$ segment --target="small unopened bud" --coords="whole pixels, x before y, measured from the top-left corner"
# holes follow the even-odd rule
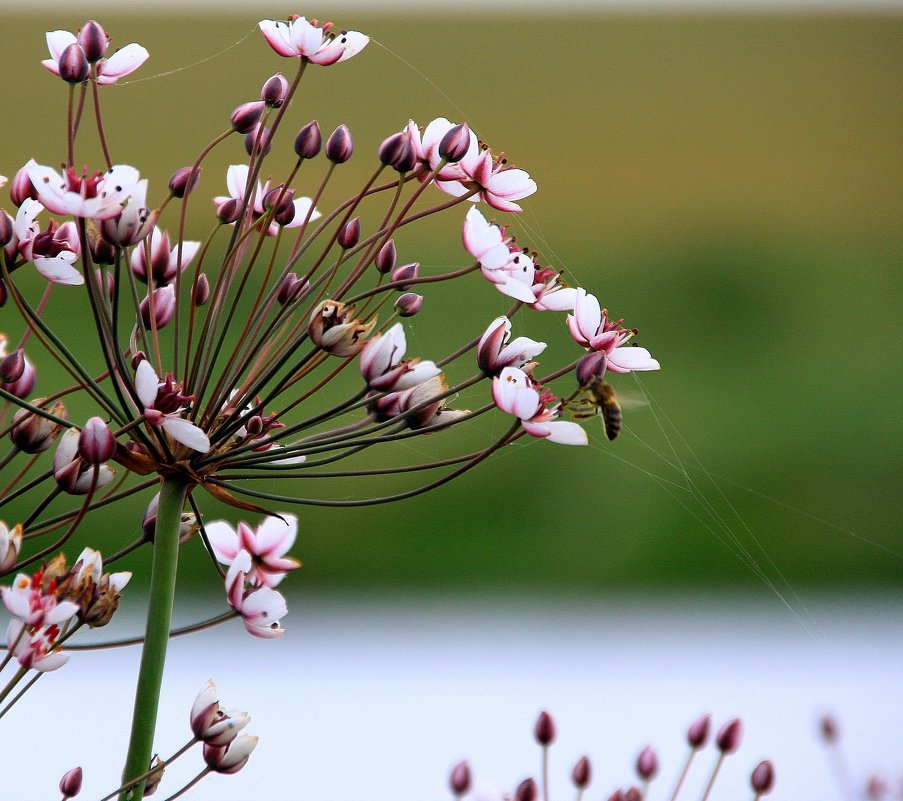
[[[223,774],[233,774],[237,772],[246,764],[258,741],[257,736],[241,735],[231,742],[228,746],[220,747],[205,744],[203,750],[203,757],[210,770]]]
[[[608,801],[624,801],[624,794],[622,790],[618,789],[609,797]]]
[[[389,240],[381,247],[376,256],[374,263],[378,271],[384,274],[391,272],[395,268],[397,257],[397,252],[394,240]]]
[[[96,416],[89,419],[80,433],[78,448],[80,456],[89,464],[98,465],[111,458],[116,448],[116,439],[102,418]]]
[[[409,171],[416,165],[416,158],[410,136],[406,130],[393,135],[384,140],[379,149],[379,159],[385,165],[391,167],[402,174]]]
[[[12,202],[19,208],[26,198],[37,199],[38,195],[37,191],[27,173],[27,168],[23,167],[18,170],[10,185],[10,197]]]
[[[642,801],[643,796],[638,787],[630,787],[624,794],[624,801]]]
[[[580,790],[582,790],[589,786],[592,777],[591,764],[588,757],[584,755],[578,761],[573,768],[571,776],[573,784]]]
[[[12,241],[15,234],[14,221],[10,215],[3,208],[0,212],[0,248],[6,247]]]
[[[115,263],[116,257],[116,247],[102,236],[88,239],[91,252],[92,260],[96,265],[111,265]]]
[[[468,764],[464,759],[453,767],[449,779],[449,784],[453,795],[457,796],[461,796],[465,794],[469,791],[471,784],[471,772]]]
[[[0,573],[5,573],[11,570],[18,560],[23,537],[23,528],[21,524],[17,524],[10,530],[4,521],[0,521]]]
[[[302,293],[302,283],[294,272],[289,272],[282,281],[277,292],[277,300],[282,306],[296,299]]]
[[[636,770],[639,777],[645,781],[650,781],[657,775],[658,769],[658,761],[656,753],[651,746],[647,746],[638,756],[636,764]]]
[[[752,788],[757,795],[764,795],[770,792],[774,785],[774,769],[771,761],[765,760],[758,765],[751,774],[751,784]]]
[[[395,302],[394,307],[401,317],[411,317],[417,314],[422,307],[423,301],[423,296],[413,293],[404,293]]]
[[[718,748],[722,753],[727,754],[733,753],[739,747],[742,733],[742,725],[740,719],[733,719],[722,726],[717,735],[715,741]]]
[[[263,84],[260,95],[262,101],[268,106],[272,108],[278,108],[282,106],[286,100],[289,88],[289,82],[282,73],[277,73],[272,76]]]
[[[72,84],[79,84],[85,81],[90,73],[90,66],[84,50],[78,43],[72,43],[65,48],[59,58],[59,75],[65,81]]]
[[[391,283],[410,281],[417,278],[419,273],[420,264],[416,262],[400,266],[393,271],[391,275]],[[403,284],[397,287],[398,291],[406,291],[411,288],[411,284]]]
[[[268,155],[271,149],[271,144],[272,136],[270,130],[260,123],[258,123],[253,130],[246,134],[244,140],[244,147],[249,156],[256,153],[263,156]]]
[[[537,785],[534,779],[530,778],[527,778],[519,784],[515,792],[514,797],[514,801],[536,801],[538,793]]]
[[[23,349],[18,348],[0,360],[0,383],[7,384],[18,381],[22,376],[25,370],[26,363]]]
[[[886,780],[882,775],[873,774],[868,779],[866,783],[866,796],[869,801],[882,801],[888,794],[889,788]]]
[[[352,137],[349,130],[346,125],[342,124],[335,129],[326,142],[325,152],[328,159],[336,164],[342,164],[348,161],[352,157],[354,145]]]
[[[159,756],[155,755],[151,764],[151,770],[145,782],[143,797],[148,797],[154,794],[158,788],[164,775],[166,764],[161,760]]]
[[[176,304],[174,285],[168,285],[154,290],[152,294],[153,300],[153,309],[151,305],[151,294],[147,295],[140,303],[140,313],[146,327],[151,329],[153,316],[153,325],[158,329],[165,327],[171,320],[175,312]]]
[[[710,716],[707,713],[696,720],[689,728],[687,732],[687,740],[689,745],[694,749],[702,748],[708,740],[710,725]]]
[[[62,429],[60,424],[25,409],[21,409],[13,416],[13,422],[10,432],[10,438],[17,448],[26,453],[34,454],[42,452],[50,448]],[[67,414],[65,406],[62,402],[57,402],[50,411],[56,417],[65,419]],[[38,406],[42,405],[44,399],[37,399],[33,402]]]
[[[229,198],[219,204],[216,211],[218,218],[225,224],[231,224],[237,222],[242,214],[242,202],[235,198]]]
[[[286,222],[291,222],[294,217],[294,190],[280,185],[275,187],[267,192],[263,199],[263,205],[265,209],[274,211],[274,219],[288,215]]]
[[[356,217],[344,224],[338,232],[337,241],[340,247],[347,250],[355,246],[359,240],[361,231],[359,218]]]
[[[470,130],[466,122],[463,122],[450,129],[442,138],[439,145],[439,153],[440,157],[450,163],[456,163],[462,160],[467,153],[470,145]]]
[[[191,193],[197,186],[201,176],[202,168],[183,167],[176,170],[170,178],[168,186],[170,191],[175,198],[182,198]]]
[[[302,127],[296,137],[294,144],[294,149],[299,159],[311,159],[317,156],[321,150],[322,142],[322,137],[318,122],[315,120]]]
[[[253,130],[261,118],[266,105],[263,101],[252,101],[240,105],[231,113],[230,120],[234,130],[239,133],[246,134]]]
[[[66,772],[61,779],[59,783],[59,790],[65,799],[71,798],[75,796],[80,792],[82,784],[82,770],[80,766]]]
[[[546,747],[553,743],[556,737],[556,728],[553,717],[546,711],[542,711],[539,716],[534,727],[534,737],[539,745]]]
[[[825,742],[832,743],[836,742],[839,737],[838,727],[835,718],[828,714],[823,714],[819,721],[819,727],[821,735]]]
[[[0,364],[0,381],[5,391],[21,399],[25,398],[31,394],[36,382],[36,370],[24,355],[20,348],[5,357]],[[1,377],[4,372],[13,375],[18,374],[18,378],[7,381]]]
[[[104,55],[108,47],[109,39],[104,29],[99,23],[94,20],[88,20],[81,28],[78,32],[76,39],[77,42],[83,49],[87,59],[90,63],[94,63],[100,60]]]
[[[193,292],[193,301],[194,305],[199,307],[205,305],[209,299],[210,291],[209,281],[205,273],[200,273]]]
[[[253,415],[246,422],[245,427],[247,434],[253,438],[259,436],[263,431],[264,426],[262,418],[258,415]]]
[[[603,378],[606,372],[607,364],[607,358],[604,352],[600,351],[592,351],[580,359],[577,364],[576,371],[577,381],[579,385],[584,387],[588,385],[595,379],[599,379]]]

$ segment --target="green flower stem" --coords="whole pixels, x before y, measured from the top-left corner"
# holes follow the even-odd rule
[[[153,547],[153,558],[150,595],[144,641],[137,685],[128,754],[122,778],[124,786],[147,772],[151,760],[162,679],[170,630],[178,562],[180,518],[188,487],[181,478],[165,478],[161,486]],[[120,795],[120,801],[139,799],[143,796],[144,782],[140,782]]]

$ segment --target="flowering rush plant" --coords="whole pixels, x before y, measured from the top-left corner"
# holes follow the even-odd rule
[[[64,155],[37,153],[8,180],[11,209],[0,212],[0,301],[19,338],[0,337],[0,391],[5,477],[0,506],[22,497],[35,502],[23,519],[0,524],[0,574],[12,577],[1,593],[11,619],[0,665],[0,718],[45,674],[65,666],[69,639],[105,625],[116,611],[132,573],[108,571],[143,546],[153,551],[150,591],[126,764],[108,798],[133,799],[154,791],[172,759],[201,750],[197,782],[210,773],[233,774],[245,765],[258,740],[243,733],[249,716],[221,707],[213,682],[204,685],[189,714],[191,738],[175,756],[163,761],[154,753],[154,733],[168,638],[236,618],[255,638],[279,638],[287,607],[278,585],[300,564],[290,553],[301,521],[284,509],[314,505],[338,508],[398,501],[439,488],[524,436],[564,445],[585,445],[588,434],[579,421],[599,413],[612,440],[622,419],[608,374],[660,368],[658,362],[584,289],[571,286],[503,224],[537,188],[531,175],[479,140],[467,123],[438,118],[422,127],[412,122],[359,148],[344,124],[324,137],[317,122],[294,119],[292,102],[305,82],[365,51],[368,36],[300,17],[258,23],[265,42],[287,69],[263,80],[260,96],[238,105],[192,164],[175,169],[166,189],[152,190],[138,168],[125,163],[103,128],[102,89],[141,68],[149,53],[136,43],[111,52],[103,26],[90,20],[77,33],[50,31],[44,67],[67,89]],[[408,354],[405,320],[428,311],[432,285],[459,281],[462,293],[497,293],[507,312],[468,332],[432,360]],[[210,555],[211,577],[224,587],[224,614],[179,630],[170,629],[180,547],[197,536]],[[454,443],[454,431],[485,414],[508,420],[503,433],[480,448],[422,463],[356,469],[355,456],[386,453],[396,442],[422,437]],[[137,538],[105,558],[89,545],[72,561],[63,553],[96,509],[140,493],[147,505]],[[441,212],[462,232],[448,242],[449,257],[462,265],[446,272],[425,268],[395,243],[396,233]],[[367,496],[348,500],[301,496],[291,479],[394,475],[412,480],[409,489],[379,496],[366,482]],[[570,362],[542,370],[537,360],[547,345],[514,332],[525,314],[564,314],[573,344]],[[205,161],[212,151],[237,138],[243,158],[212,182],[226,191],[211,202],[197,199]],[[320,202],[352,157],[373,162],[372,177],[332,209]],[[44,314],[56,306],[79,309],[84,331],[55,331]],[[43,387],[35,363],[54,359],[70,378],[61,386]],[[247,522],[210,521],[204,513],[211,499],[239,509]],[[76,157],[86,139],[99,142],[105,163],[84,168]],[[288,174],[269,174],[269,154],[295,152]],[[82,773],[74,768],[59,783],[64,799],[77,795]],[[194,219],[214,229],[203,243],[186,238]],[[476,408],[460,409],[456,400],[467,389]],[[72,419],[66,405],[94,412]]]

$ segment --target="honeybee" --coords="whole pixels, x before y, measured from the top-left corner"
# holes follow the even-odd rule
[[[614,389],[606,380],[594,376],[583,388],[583,397],[574,404],[573,418],[578,419],[586,419],[599,414],[602,418],[603,425],[607,438],[611,441],[616,439],[621,430],[622,422],[622,411]]]

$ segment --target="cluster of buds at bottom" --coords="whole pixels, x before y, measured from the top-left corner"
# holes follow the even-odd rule
[[[901,801],[903,797],[903,776],[897,767],[897,778],[894,782],[887,773],[874,772],[864,775],[852,769],[842,749],[840,727],[835,717],[826,713],[821,716],[818,721],[819,738],[824,747],[829,764],[840,798],[858,798],[870,801]]]
[[[539,772],[540,781],[530,776],[520,782],[511,794],[487,786],[475,784],[468,764],[465,760],[454,765],[449,776],[449,787],[454,798],[470,801],[535,801],[539,798],[550,799],[550,790],[548,783],[548,751],[557,738],[557,728],[554,720],[548,712],[544,711],[538,716],[533,733],[535,741],[542,748],[542,761]],[[636,783],[603,793],[601,797],[610,801],[643,801],[649,797],[650,783],[659,776],[659,756],[651,746],[647,746],[638,753],[635,764]],[[709,742],[710,718],[704,714],[689,727],[685,735],[690,751],[663,798],[678,799],[694,758]],[[708,800],[725,756],[735,752],[740,744],[742,727],[739,719],[733,719],[723,725],[713,740],[718,754],[706,781],[702,801]],[[756,765],[749,777],[754,801],[770,792],[774,784],[774,768],[770,761],[765,760]],[[594,779],[590,757],[584,754],[574,763],[571,773],[571,781],[576,791],[577,801],[581,800]]]

